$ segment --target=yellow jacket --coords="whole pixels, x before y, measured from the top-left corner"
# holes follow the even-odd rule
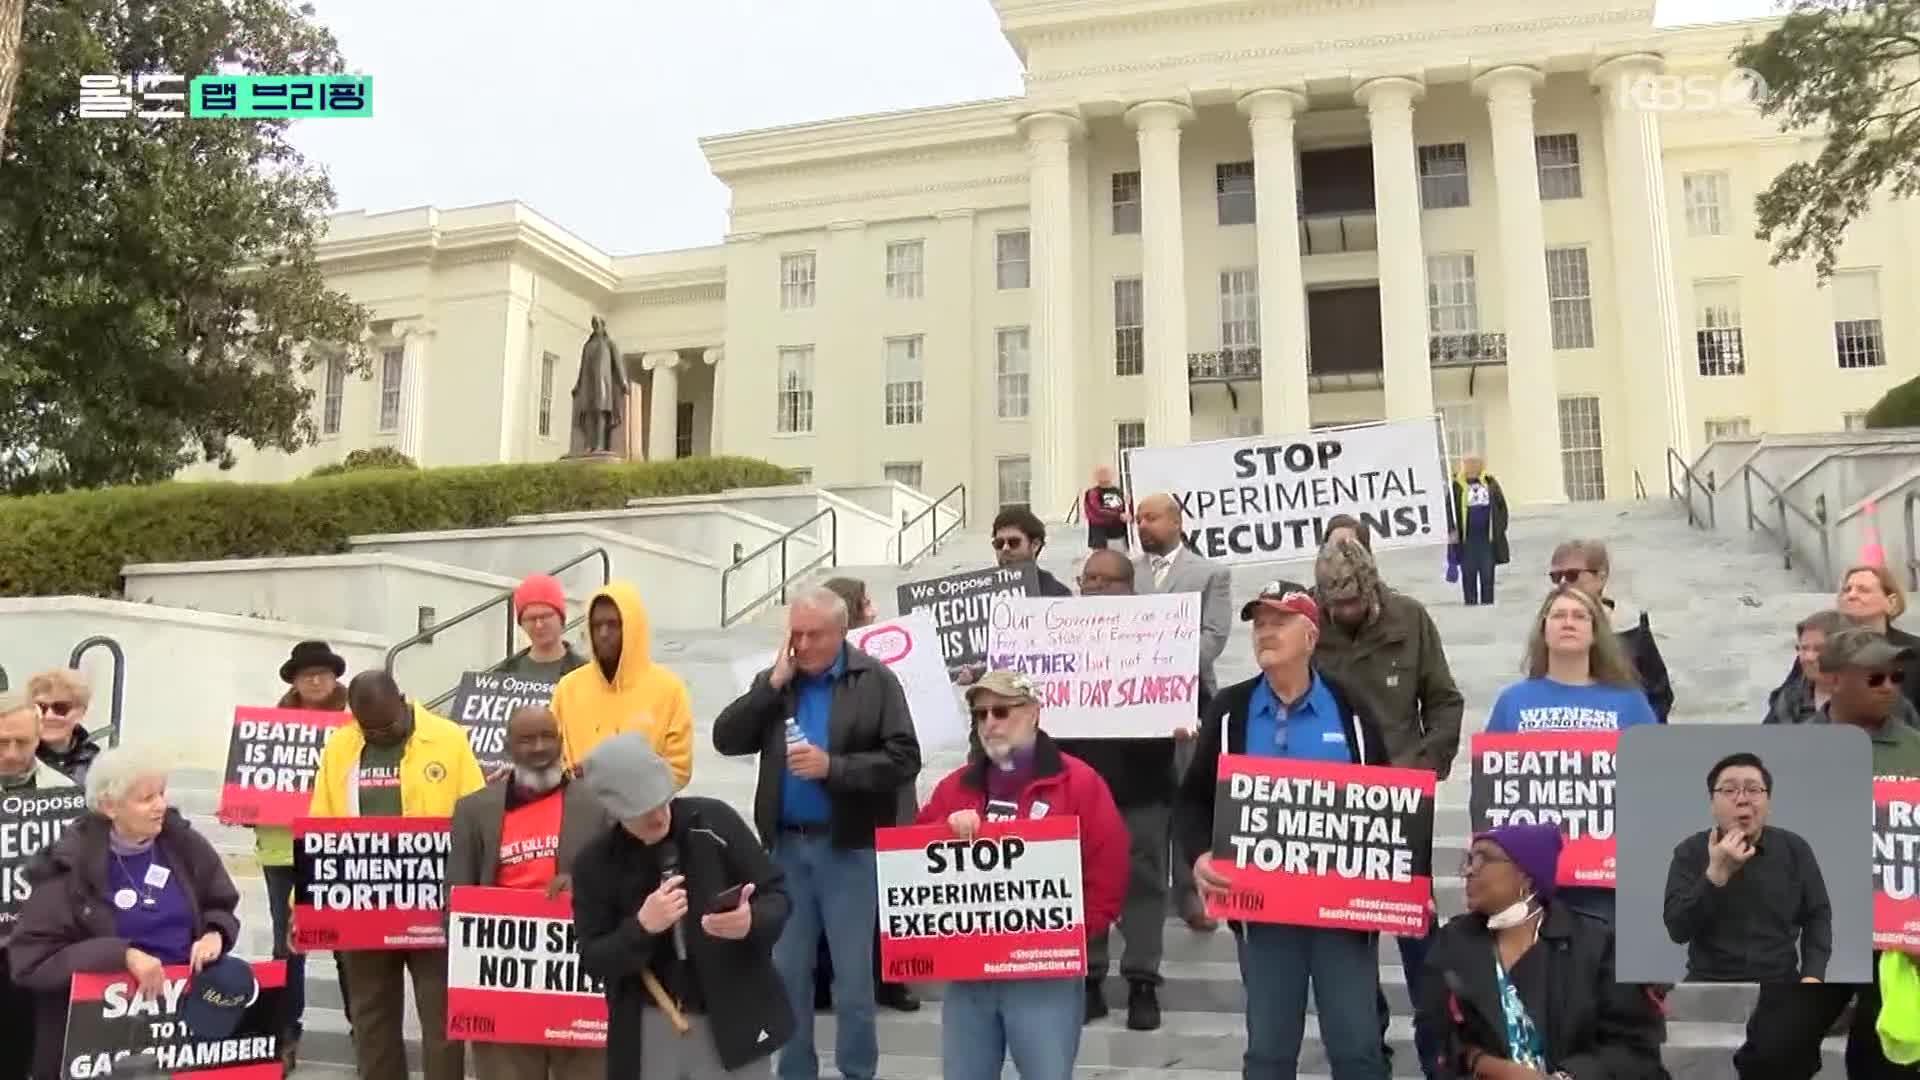
[[[450,818],[457,800],[483,787],[486,782],[474,756],[465,729],[413,703],[414,728],[404,749],[400,766],[401,803],[405,817]],[[313,817],[353,817],[348,791],[349,778],[357,767],[366,743],[358,724],[348,723],[336,728],[326,740],[316,776],[309,815]]]
[[[650,659],[650,627],[637,590],[627,582],[613,582],[594,593],[587,610],[603,597],[614,603],[622,619],[622,649],[612,682],[607,679],[597,658],[563,676],[554,689],[550,706],[557,719],[568,765],[576,768],[601,741],[619,732],[636,731],[646,734],[673,771],[677,785],[684,787],[690,779],[692,766],[692,721],[689,694],[680,677]]]

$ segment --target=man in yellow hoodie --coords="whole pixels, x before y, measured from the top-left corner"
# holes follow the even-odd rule
[[[363,817],[450,818],[456,801],[485,785],[464,729],[405,698],[389,673],[377,670],[358,674],[348,686],[348,706],[354,721],[332,731],[322,752],[309,815],[318,818]],[[337,952],[353,995],[352,1029],[359,1075],[368,1080],[406,1080],[408,1074],[403,1035],[406,978],[411,975],[422,1036],[422,1056],[426,1080],[463,1080],[464,1044],[446,1039],[446,949]]]
[[[615,581],[595,592],[588,605],[588,630],[594,660],[569,672],[557,683],[549,705],[559,724],[567,766],[574,771],[603,739],[631,730],[645,735],[672,770],[678,789],[686,787],[692,772],[692,718],[688,692],[680,677],[650,659],[650,627],[637,590],[630,583]]]

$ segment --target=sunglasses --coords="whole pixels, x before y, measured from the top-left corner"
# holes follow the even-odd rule
[[[61,701],[57,702],[38,703],[38,708],[41,713],[62,717],[67,716],[75,707],[75,703],[68,701]]]
[[[970,710],[972,719],[976,724],[990,716],[994,719],[1005,720],[1012,714],[1013,707],[1005,705],[996,705],[988,707],[974,708]]]
[[[1905,672],[1896,670],[1888,672],[1877,672],[1869,675],[1866,680],[1869,687],[1877,688],[1885,685],[1890,682],[1894,685],[1902,685],[1905,680]]]
[[[1024,547],[1028,544],[1025,537],[996,537],[991,540],[991,547],[996,551]]]
[[[1590,571],[1583,569],[1569,569],[1567,570],[1557,570],[1549,571],[1547,576],[1552,584],[1557,586],[1571,584],[1577,581],[1581,576]]]

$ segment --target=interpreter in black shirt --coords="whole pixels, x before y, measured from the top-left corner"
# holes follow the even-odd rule
[[[1687,945],[1687,982],[1820,982],[1825,978],[1832,947],[1832,914],[1822,873],[1811,847],[1800,835],[1767,823],[1773,778],[1759,757],[1743,752],[1725,756],[1710,769],[1707,780],[1715,826],[1685,839],[1675,848],[1665,891],[1664,920],[1673,942]]]

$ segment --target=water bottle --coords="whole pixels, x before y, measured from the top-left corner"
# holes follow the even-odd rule
[[[785,740],[788,748],[806,743],[807,739],[796,718],[789,716],[785,722]]]

